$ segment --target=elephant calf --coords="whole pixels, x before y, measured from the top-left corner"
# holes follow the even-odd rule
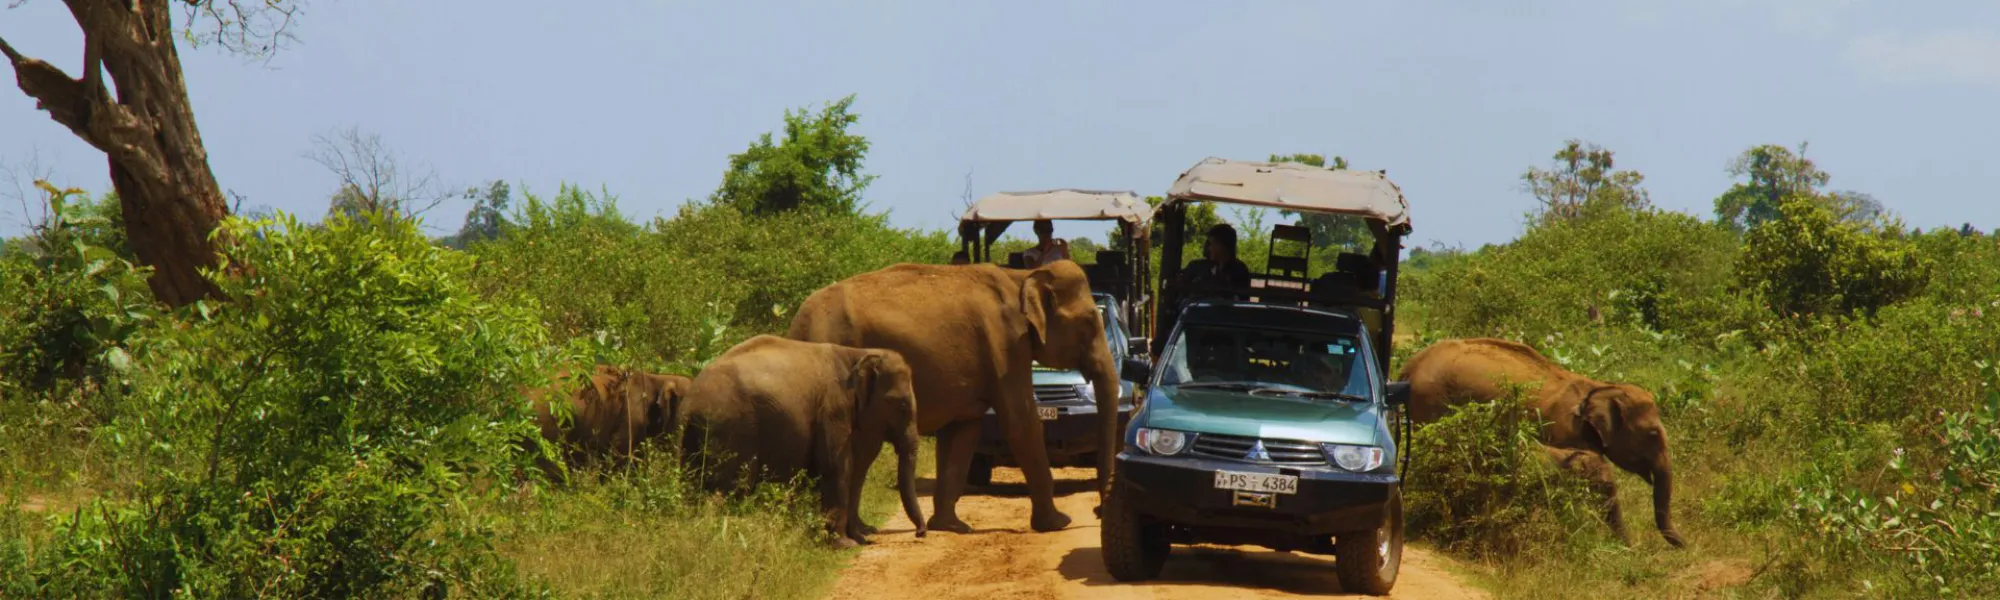
[[[1614,479],[1604,460],[1652,484],[1656,526],[1665,539],[1678,548],[1685,543],[1671,524],[1672,466],[1665,428],[1652,393],[1631,384],[1602,382],[1568,371],[1525,344],[1493,338],[1442,340],[1416,353],[1406,362],[1399,379],[1410,382],[1409,412],[1417,423],[1438,419],[1455,403],[1494,400],[1505,395],[1503,383],[1538,385],[1530,403],[1546,422],[1541,440],[1553,460],[1588,479],[1607,505],[1605,518],[1621,541],[1627,539],[1615,496]]]
[[[898,352],[871,350],[760,335],[728,349],[694,378],[692,390],[677,416],[683,429],[683,457],[691,467],[705,471],[704,484],[710,490],[735,492],[763,482],[784,483],[801,474],[816,481],[825,526],[839,548],[866,543],[866,532],[856,512],[867,473],[886,439],[897,451],[897,484],[904,508],[921,538],[927,530],[916,498],[914,469],[917,451],[916,408],[910,367]]]
[[[561,449],[564,459],[572,466],[607,457],[620,464],[629,460],[641,444],[666,432],[675,406],[691,387],[691,379],[682,376],[653,374],[598,364],[593,370],[586,384],[569,395],[571,414],[566,428],[548,399],[555,390],[543,389],[531,390],[532,408],[543,438]],[[540,466],[552,476],[556,475],[555,465],[543,458]]]

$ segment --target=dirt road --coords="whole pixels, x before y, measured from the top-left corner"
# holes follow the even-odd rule
[[[1117,583],[1104,569],[1099,552],[1099,524],[1092,511],[1098,497],[1090,488],[1093,469],[1057,469],[1058,506],[1076,520],[1068,530],[1035,534],[1027,529],[1029,505],[1018,469],[995,469],[993,488],[966,495],[959,503],[959,515],[978,530],[969,535],[934,532],[922,540],[912,537],[912,525],[900,514],[878,525],[881,530],[840,579],[830,597],[837,600],[1054,599],[1185,599],[1325,597],[1342,595],[1329,557],[1274,552],[1252,547],[1176,546],[1159,580],[1135,584]],[[1414,548],[1406,548],[1398,583],[1390,597],[1450,600],[1486,598],[1486,594],[1460,584],[1442,571],[1438,558]]]

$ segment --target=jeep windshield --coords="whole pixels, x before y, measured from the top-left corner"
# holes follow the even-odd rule
[[[1160,378],[1162,388],[1232,390],[1258,395],[1330,401],[1369,402],[1373,400],[1372,362],[1358,336],[1222,325],[1188,323],[1169,347]]]

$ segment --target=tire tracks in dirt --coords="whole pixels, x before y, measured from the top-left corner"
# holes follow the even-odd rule
[[[1056,469],[1058,506],[1075,521],[1061,532],[1035,533],[1028,529],[1029,501],[1018,469],[995,469],[993,485],[960,498],[959,515],[976,529],[971,535],[933,532],[923,539],[914,538],[912,524],[900,513],[879,524],[879,531],[837,581],[829,597],[838,600],[1065,599],[1148,599],[1291,598],[1343,596],[1330,557],[1279,552],[1254,547],[1176,546],[1159,579],[1140,583],[1119,583],[1105,571],[1101,558],[1092,469]],[[1389,597],[1451,600],[1488,598],[1484,592],[1462,584],[1445,572],[1442,559],[1417,548],[1406,548],[1397,584]]]

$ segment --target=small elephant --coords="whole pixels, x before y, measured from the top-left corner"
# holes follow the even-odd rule
[[[1607,521],[1621,540],[1628,540],[1617,505],[1614,480],[1603,461],[1641,477],[1653,487],[1655,525],[1669,544],[1683,548],[1684,541],[1671,524],[1670,507],[1673,487],[1672,464],[1666,430],[1653,394],[1629,383],[1602,382],[1568,371],[1525,344],[1494,338],[1443,340],[1423,349],[1406,361],[1399,378],[1410,383],[1409,416],[1418,423],[1434,421],[1457,403],[1498,399],[1505,394],[1503,383],[1540,385],[1530,402],[1547,423],[1542,430],[1542,443],[1551,447],[1550,457],[1590,480],[1593,489],[1605,498]],[[1587,454],[1561,453],[1563,449]]]
[[[921,538],[927,530],[917,500],[914,471],[918,448],[916,407],[910,367],[899,353],[759,335],[733,347],[715,359],[693,379],[692,390],[675,418],[682,426],[682,456],[689,467],[704,472],[704,486],[713,491],[741,491],[751,483],[786,482],[801,474],[816,481],[826,528],[837,548],[866,543],[867,530],[856,514],[865,477],[885,440],[897,450],[897,484],[903,507]]]
[[[616,464],[626,464],[644,442],[662,435],[668,430],[675,406],[688,392],[692,382],[689,378],[675,375],[661,375],[597,364],[584,385],[569,395],[570,413],[567,425],[554,412],[548,396],[557,390],[539,389],[529,391],[536,420],[544,439],[560,448],[566,462],[573,467],[600,458],[609,458]],[[556,465],[544,458],[539,461],[542,468],[552,476],[557,475]],[[564,373],[559,379],[566,381],[570,378]]]

